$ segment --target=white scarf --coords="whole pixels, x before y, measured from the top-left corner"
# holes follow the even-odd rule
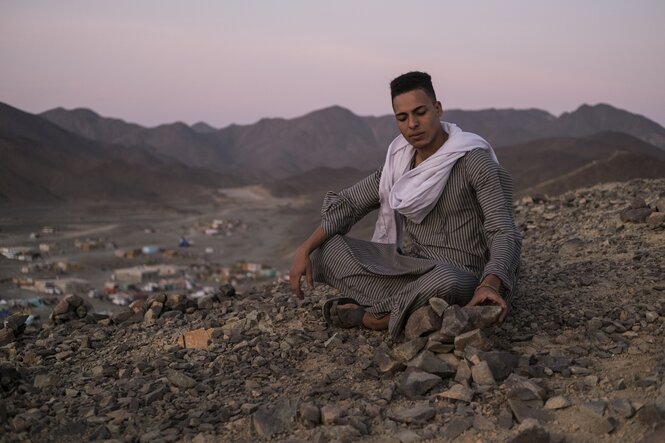
[[[413,169],[409,169],[415,150],[401,134],[390,144],[381,176],[379,190],[380,208],[372,241],[380,243],[397,243],[396,211],[415,223],[420,224],[436,204],[443,191],[455,162],[469,151],[480,148],[488,150],[493,160],[499,163],[489,143],[481,137],[473,133],[463,132],[457,125],[441,121],[442,128],[448,135],[447,141],[433,154]]]

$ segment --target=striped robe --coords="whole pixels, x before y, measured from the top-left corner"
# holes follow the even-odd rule
[[[509,304],[517,291],[517,277],[520,260],[521,236],[514,223],[512,207],[512,182],[507,172],[482,149],[474,149],[458,160],[453,167],[448,181],[436,205],[419,225],[396,213],[398,229],[398,245],[374,243],[345,236],[353,225],[371,211],[379,207],[379,185],[381,169],[354,185],[338,193],[328,192],[323,201],[321,226],[328,238],[312,255],[315,280],[329,284],[366,307],[368,312],[378,316],[390,314],[389,331],[393,337],[399,336],[410,314],[419,307],[426,305],[430,297],[441,297],[450,304],[464,305],[470,300],[479,281],[489,274],[496,274],[502,281],[502,294]]]

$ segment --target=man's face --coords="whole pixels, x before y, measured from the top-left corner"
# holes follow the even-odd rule
[[[441,127],[440,120],[442,110],[440,102],[433,102],[431,98],[421,89],[416,89],[399,95],[394,98],[392,103],[395,116],[401,133],[412,146],[417,149],[428,148],[438,148],[443,142],[443,131]]]

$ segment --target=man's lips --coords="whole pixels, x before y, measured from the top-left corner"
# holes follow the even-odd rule
[[[423,132],[419,132],[421,133],[417,133],[410,135],[411,140],[412,139],[417,139],[421,138],[421,137],[426,134]]]

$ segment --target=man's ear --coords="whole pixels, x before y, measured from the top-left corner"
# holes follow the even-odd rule
[[[441,116],[443,111],[441,102],[440,101],[436,101],[435,106],[436,111],[439,117],[440,116]]]

